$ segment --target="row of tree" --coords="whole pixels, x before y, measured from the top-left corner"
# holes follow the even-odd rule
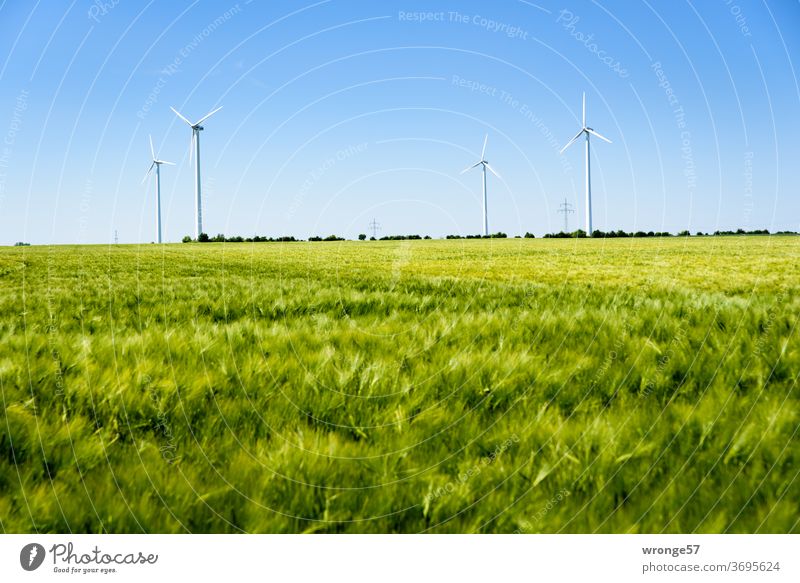
[[[634,238],[657,237],[671,237],[674,235],[669,232],[640,231],[632,232],[626,232],[621,230],[604,232],[600,230],[594,230],[591,235],[592,238]],[[694,234],[698,237],[707,236],[753,235],[769,235],[770,233],[768,229],[746,231],[742,229],[738,229],[735,231],[716,231],[710,234],[699,231]],[[543,238],[586,238],[588,234],[583,230],[579,229],[568,233],[564,232],[545,234]],[[689,230],[684,230],[675,235],[678,237],[687,237],[692,236]],[[790,231],[782,231],[775,234],[798,234]]]
[[[263,237],[258,235],[251,237],[234,236],[228,237],[222,234],[211,237],[205,233],[201,233],[197,241],[201,243],[214,242],[212,243],[227,242],[231,243],[252,242],[294,242],[299,240],[292,236],[284,236],[275,238],[271,237]],[[182,238],[183,244],[196,241],[188,235]]]
[[[492,234],[486,235],[447,235],[445,239],[482,239],[503,238],[507,238],[507,234],[500,232]]]
[[[620,230],[607,232],[596,230],[591,233],[591,238],[635,238],[658,237],[688,237],[693,235],[687,230],[681,231],[677,235],[667,232],[642,231],[630,232]],[[227,242],[231,243],[244,242],[290,242],[301,241],[292,236],[272,237],[255,236],[251,237],[234,236],[228,237],[222,234],[211,237],[203,232],[197,241],[202,243],[209,242]],[[695,236],[770,235],[768,229],[746,231],[741,228],[734,231],[715,231],[711,233],[696,232]],[[372,241],[377,240],[386,241],[431,239],[430,235],[390,235],[378,238],[368,237]],[[447,235],[445,239],[489,239],[496,238],[503,239],[509,237],[506,233],[499,232],[489,235]],[[584,230],[579,229],[571,232],[547,233],[543,238],[588,238]],[[316,236],[309,237],[308,241],[316,242],[321,241],[344,241],[345,238],[334,235],[324,237]],[[798,233],[790,231],[781,231],[774,234],[783,235],[797,235]],[[185,236],[182,242],[186,243],[195,241],[189,236]],[[359,234],[358,239],[362,241],[367,239],[367,234]],[[535,238],[534,234],[526,232],[523,238]]]

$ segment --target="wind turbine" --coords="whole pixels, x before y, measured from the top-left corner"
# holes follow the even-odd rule
[[[465,169],[460,173],[463,174],[478,166],[482,166],[483,205],[483,235],[488,237],[488,220],[487,197],[487,177],[486,173],[487,169],[498,178],[500,178],[499,174],[491,167],[485,158],[485,154],[488,140],[488,134],[486,134],[480,161]]]
[[[196,156],[195,195],[196,216],[195,239],[199,240],[200,235],[203,231],[202,226],[201,184],[200,161],[200,147],[199,132],[203,130],[201,123],[223,108],[219,107],[212,111],[195,123],[191,122],[174,108],[171,107],[172,111],[180,118],[188,124],[192,130],[192,138],[190,148],[190,164],[192,156],[192,150],[196,149]]]
[[[149,136],[150,147],[152,159],[152,163],[142,181],[143,184],[152,171],[154,167],[156,168],[157,202],[157,240],[160,245],[162,242],[161,208],[160,177],[160,167],[162,164],[175,165],[174,163],[161,160],[156,157],[151,136]]]
[[[613,142],[586,125],[586,100],[584,91],[583,96],[583,105],[582,128],[559,152],[562,153],[580,138],[582,134],[585,134],[585,182],[586,204],[586,222],[587,236],[591,236],[592,232],[591,186],[590,173],[590,134],[611,144]]]

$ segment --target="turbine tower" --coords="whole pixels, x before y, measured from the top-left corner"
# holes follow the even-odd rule
[[[152,159],[152,163],[142,181],[143,184],[152,171],[155,166],[156,170],[156,180],[157,202],[156,222],[157,238],[158,244],[162,243],[161,207],[160,176],[160,167],[162,164],[175,165],[174,163],[161,160],[156,157],[151,136],[149,136],[150,147]]]
[[[465,169],[460,173],[462,174],[478,166],[482,166],[482,181],[483,203],[483,235],[488,237],[488,219],[487,196],[487,177],[486,173],[487,169],[498,178],[500,178],[499,174],[491,167],[485,158],[485,154],[488,140],[488,134],[486,134],[481,156],[480,161]]]
[[[613,142],[586,125],[586,100],[584,91],[583,96],[583,105],[582,128],[559,152],[562,153],[580,138],[585,133],[585,182],[586,204],[586,233],[589,238],[592,233],[591,183],[590,174],[590,134],[609,143]]]
[[[199,241],[200,234],[203,232],[202,227],[201,181],[200,162],[200,132],[204,129],[201,123],[223,108],[219,107],[212,111],[195,123],[191,122],[174,108],[171,107],[172,111],[180,118],[188,124],[192,130],[192,138],[190,148],[190,164],[192,156],[192,150],[196,150],[196,158],[195,163],[196,167],[195,180],[195,199],[196,215],[195,238]]]

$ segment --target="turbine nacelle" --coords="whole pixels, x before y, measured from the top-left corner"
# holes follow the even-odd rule
[[[586,107],[585,92],[583,95],[582,120],[582,127],[580,131],[560,150],[560,154],[562,154],[585,133],[588,140],[591,134],[592,135],[608,143],[612,143],[613,142],[592,128],[586,125]]]
[[[151,153],[151,165],[143,178],[141,183],[144,183],[152,171],[153,168],[159,166],[163,164],[170,165],[175,165],[174,163],[158,159],[156,156],[151,136],[149,136],[149,141]]]
[[[201,124],[217,112],[222,109],[222,105],[210,112],[194,123],[191,122],[184,116],[173,107],[170,107],[175,114],[194,130],[202,130],[203,128]]]
[[[493,174],[500,179],[500,175],[491,167],[489,163],[486,159],[485,155],[488,139],[488,133],[485,138],[480,160],[479,161],[463,170],[461,173],[462,174],[478,166],[483,166],[484,171],[487,169]]]

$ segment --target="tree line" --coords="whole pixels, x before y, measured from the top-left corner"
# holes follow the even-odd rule
[[[622,230],[610,231],[595,230],[591,234],[591,238],[637,238],[660,237],[688,237],[754,235],[771,235],[770,231],[766,229],[748,231],[740,228],[734,231],[730,230],[718,230],[708,234],[698,230],[693,236],[688,230],[681,231],[675,235],[665,231],[643,231],[627,232]],[[188,235],[183,238],[182,242],[218,243],[222,242],[235,243],[250,242],[254,243],[267,242],[298,242],[303,240],[292,236],[270,237],[256,235],[251,237],[217,235],[213,236],[202,233],[196,241]],[[508,238],[508,234],[501,232],[487,235],[456,234],[446,235],[444,239],[503,239]],[[389,235],[378,238],[369,236],[369,241],[428,240],[432,238],[428,235]],[[589,238],[584,230],[580,229],[570,232],[549,233],[542,236],[547,239]],[[311,242],[322,242],[345,241],[346,238],[331,234],[325,237],[317,236],[311,236],[307,240]],[[798,233],[791,231],[777,231],[774,235],[797,235]],[[514,238],[535,238],[534,234],[527,232],[523,235]],[[367,235],[362,233],[357,236],[360,241],[364,241],[368,239]]]

